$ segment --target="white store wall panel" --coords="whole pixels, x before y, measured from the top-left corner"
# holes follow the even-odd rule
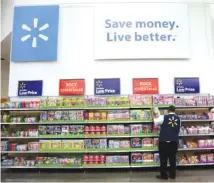
[[[210,93],[214,94],[214,89],[210,82],[210,77],[214,78],[213,72],[214,68],[213,60],[209,53],[212,49],[208,43],[207,31],[206,18],[204,11],[204,7],[200,4],[195,4],[193,5],[188,5],[188,9],[190,44],[190,52],[191,58],[188,60],[136,60],[115,60],[95,61],[93,55],[94,37],[93,7],[80,7],[68,5],[60,8],[59,38],[58,53],[58,61],[54,63],[11,63],[9,90],[9,96],[16,96],[18,80],[43,80],[44,84],[43,95],[53,96],[58,95],[58,91],[59,79],[84,78],[86,79],[86,94],[93,94],[94,90],[94,78],[121,78],[121,94],[128,94],[132,93],[132,78],[159,78],[160,88],[160,93],[173,93],[173,85],[174,77],[199,77],[201,85],[201,93]]]

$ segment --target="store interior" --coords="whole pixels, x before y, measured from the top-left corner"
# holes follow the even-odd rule
[[[118,0],[114,2],[108,0],[96,1],[55,0],[51,1],[37,0],[1,0],[1,161],[1,182],[8,182],[157,182],[156,176],[159,172],[160,160],[158,149],[160,127],[154,124],[154,111],[159,108],[161,115],[167,115],[169,106],[174,105],[181,122],[178,150],[176,161],[177,165],[177,176],[175,180],[168,180],[179,182],[212,182],[214,177],[214,84],[212,80],[214,76],[214,0],[208,0],[139,0],[132,2]],[[37,29],[41,32],[30,35],[31,30]]]

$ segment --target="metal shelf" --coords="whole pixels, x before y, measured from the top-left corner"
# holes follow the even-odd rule
[[[137,149],[133,148],[131,149],[113,149],[103,149],[85,150],[87,149],[83,150],[82,149],[74,151],[70,150],[70,151],[38,151],[2,151],[1,153],[21,154],[23,153],[24,154],[42,153],[120,153],[124,152],[128,153],[133,152],[156,152],[158,151],[157,147],[156,149]],[[214,147],[210,147],[212,148],[184,148],[186,149],[179,148],[178,151],[197,151],[210,150],[214,150]]]
[[[142,134],[144,135],[138,134],[140,135],[123,135],[119,136],[115,135],[99,136],[69,136],[65,137],[67,136],[49,136],[51,137],[46,136],[30,137],[0,137],[3,139],[57,139],[55,138],[62,139],[81,139],[98,138],[127,138],[144,137],[157,137],[160,135],[156,134]],[[197,136],[214,136],[214,133],[210,133],[212,134],[191,134],[179,135],[179,137],[189,137],[194,136],[192,137]]]
[[[196,120],[192,119],[194,120],[182,120],[181,118],[181,123],[184,122],[210,122],[214,121],[214,119],[203,119],[199,120],[201,119]]]
[[[159,167],[160,165],[149,165],[144,164],[146,165],[131,165],[111,166],[110,165],[106,166],[82,166],[60,167],[48,167],[26,166],[1,166],[2,169],[88,169],[96,169],[103,168],[101,169],[110,168],[142,168],[155,167]],[[202,163],[198,164],[180,164],[176,165],[179,167],[192,166],[213,166],[214,164],[214,163]]]
[[[207,166],[214,165],[214,163],[201,163],[197,164],[180,164],[176,166],[182,166],[180,167],[185,166]]]
[[[46,125],[63,124],[61,125],[66,124],[64,125],[69,124],[125,124],[142,123],[152,123],[152,121],[142,121],[138,120],[140,121],[85,121],[79,122],[71,121],[73,122],[67,121],[69,122],[64,121],[60,122],[41,122],[27,123],[23,122],[15,123],[0,123],[3,125],[32,125],[30,124],[35,125]]]
[[[15,123],[7,123],[3,122],[5,123],[0,123],[2,125],[37,125],[41,123],[37,122],[31,123],[24,123],[26,122],[21,123],[23,122]]]
[[[211,134],[187,134],[183,135],[179,134],[179,137],[185,137],[194,136],[192,137],[197,136],[214,136],[214,133],[209,133]]]
[[[168,106],[160,106],[153,104],[155,105],[147,106],[134,106],[116,107],[83,107],[85,106],[74,108],[70,107],[62,108],[2,108],[1,111],[39,111],[56,110],[112,110],[117,109],[115,110],[124,109],[150,109],[154,107],[163,108],[168,108]],[[177,109],[178,110],[185,108],[188,109],[201,109],[214,108],[214,106],[175,106]]]
[[[2,169],[35,169],[38,167],[34,166],[1,166]]]
[[[1,109],[1,111],[40,111],[40,109],[38,108],[8,108],[4,109]]]
[[[203,150],[201,151],[206,150],[214,150],[214,147],[210,148],[179,148],[178,151],[200,151]]]

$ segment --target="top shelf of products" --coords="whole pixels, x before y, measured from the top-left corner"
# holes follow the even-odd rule
[[[41,99],[37,99],[29,101],[29,100],[20,99],[15,101],[11,98],[8,102],[1,103],[1,111],[30,111],[61,110],[78,110],[82,109],[87,110],[99,110],[122,109],[136,109],[141,108],[149,109],[155,107],[165,108],[170,105],[174,105],[178,108],[210,108],[214,107],[214,96],[210,95],[199,95],[189,96],[191,95],[183,96],[185,95],[179,96],[171,94],[165,95],[140,95],[118,96],[93,96],[71,97],[41,97]]]

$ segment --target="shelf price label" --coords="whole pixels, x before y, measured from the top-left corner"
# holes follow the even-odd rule
[[[42,96],[43,82],[42,80],[35,80],[31,81],[18,81],[18,96]]]
[[[85,91],[85,80],[83,79],[61,79],[59,82],[59,95],[84,95]]]
[[[188,93],[200,93],[200,89],[199,78],[197,77],[193,78],[174,78],[174,85],[175,93],[181,93],[179,94],[185,93],[183,94]]]
[[[95,79],[94,82],[94,95],[120,95],[120,79],[118,78],[110,78],[112,79],[107,78],[105,79]]]
[[[159,87],[158,78],[133,78],[133,94],[159,94]]]

